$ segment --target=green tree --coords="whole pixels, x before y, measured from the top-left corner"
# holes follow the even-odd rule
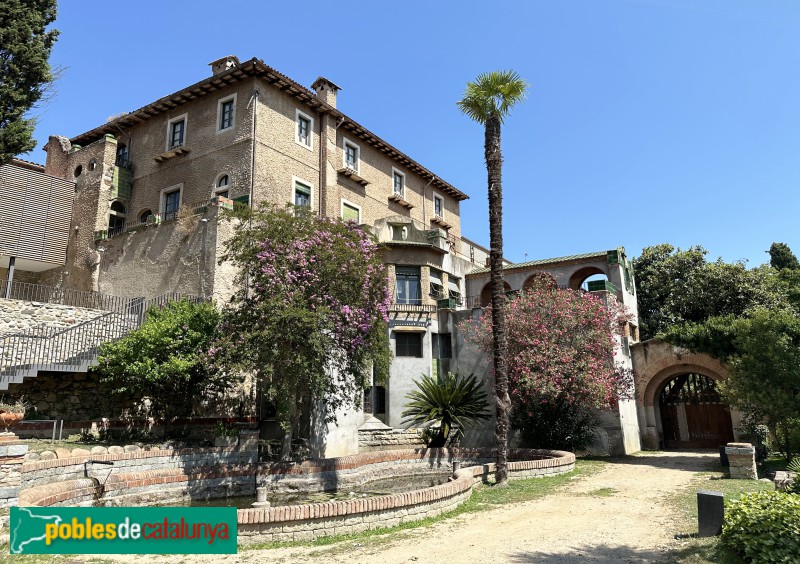
[[[13,156],[32,150],[36,144],[33,138],[35,120],[24,115],[41,99],[46,87],[54,78],[48,61],[52,47],[58,35],[58,30],[45,30],[56,19],[56,0],[3,0],[0,4],[0,165],[9,162]]]
[[[192,415],[199,404],[211,394],[222,391],[228,384],[227,380],[208,371],[206,354],[216,336],[219,314],[211,302],[195,303],[186,300],[170,302],[162,308],[155,306],[147,311],[145,323],[122,339],[101,345],[95,370],[103,380],[111,384],[113,392],[132,398],[149,400],[153,415],[165,418],[167,426],[172,418]]]
[[[781,242],[779,243],[773,242],[768,252],[770,256],[770,265],[774,268],[780,271],[786,269],[800,269],[800,263],[787,244]]]
[[[488,408],[487,395],[482,384],[473,374],[465,379],[449,373],[438,379],[423,375],[420,381],[415,381],[417,388],[405,396],[410,401],[402,414],[404,418],[403,423],[410,423],[430,428],[434,425],[439,425],[427,446],[431,448],[444,448],[454,425],[461,434],[465,428],[476,421],[489,419],[490,415]]]
[[[478,76],[475,82],[468,82],[464,96],[457,104],[463,113],[485,127],[485,159],[488,177],[489,224],[490,230],[490,272],[496,415],[496,484],[505,485],[508,479],[507,458],[511,402],[508,391],[508,377],[506,367],[506,333],[504,317],[504,307],[505,297],[502,271],[503,249],[502,226],[502,173],[501,126],[513,107],[525,99],[527,84],[516,72],[508,70],[485,73]]]
[[[774,270],[763,267],[748,270],[742,263],[706,262],[707,251],[699,245],[683,251],[668,244],[643,248],[641,256],[635,259],[634,264],[637,280],[637,295],[640,331],[642,339],[649,339],[665,332],[671,327],[686,322],[699,323],[715,316],[733,315],[739,316],[757,307],[774,307],[786,302],[785,295],[777,289],[778,282]]]
[[[309,412],[312,403],[324,406],[327,422],[333,422],[340,408],[359,405],[372,368],[377,378],[386,378],[391,358],[388,344],[387,313],[390,297],[385,269],[374,237],[355,223],[316,217],[305,208],[278,208],[266,205],[255,209],[244,207],[227,216],[238,225],[219,262],[228,261],[239,268],[238,289],[223,311],[220,339],[210,351],[214,364],[219,370],[253,373],[263,391],[276,405],[279,421],[285,432],[282,456],[289,457],[292,437],[298,432],[303,411]]]

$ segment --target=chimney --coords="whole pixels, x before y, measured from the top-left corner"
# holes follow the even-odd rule
[[[312,85],[312,89],[314,89],[318,98],[332,107],[336,108],[337,91],[341,90],[339,86],[324,77],[318,77]]]
[[[208,64],[212,67],[212,74],[216,75],[240,64],[238,57],[230,55],[214,61]]]

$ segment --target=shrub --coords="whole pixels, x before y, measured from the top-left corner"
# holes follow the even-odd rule
[[[721,539],[722,544],[755,563],[796,562],[800,555],[800,495],[778,492],[759,492],[743,495],[740,499],[727,504]]]

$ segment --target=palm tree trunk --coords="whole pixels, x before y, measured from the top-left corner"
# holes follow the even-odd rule
[[[503,247],[502,230],[502,176],[501,125],[500,116],[492,116],[487,120],[485,128],[485,156],[488,174],[488,186],[490,242],[490,261],[493,347],[495,382],[496,418],[496,485],[506,485],[508,478],[507,464],[510,403],[506,365],[505,296],[502,268]]]

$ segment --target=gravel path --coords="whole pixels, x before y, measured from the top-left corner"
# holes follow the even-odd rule
[[[667,550],[675,547],[674,535],[678,532],[677,518],[665,503],[668,496],[686,489],[697,472],[706,470],[718,459],[714,453],[660,453],[640,453],[621,461],[608,462],[601,471],[577,481],[544,498],[444,520],[431,526],[368,539],[361,544],[348,541],[322,547],[294,547],[265,550],[245,550],[235,557],[178,557],[173,562],[280,563],[312,562],[431,563],[516,563],[653,562],[663,559]],[[136,562],[153,562],[148,557],[138,557]]]

